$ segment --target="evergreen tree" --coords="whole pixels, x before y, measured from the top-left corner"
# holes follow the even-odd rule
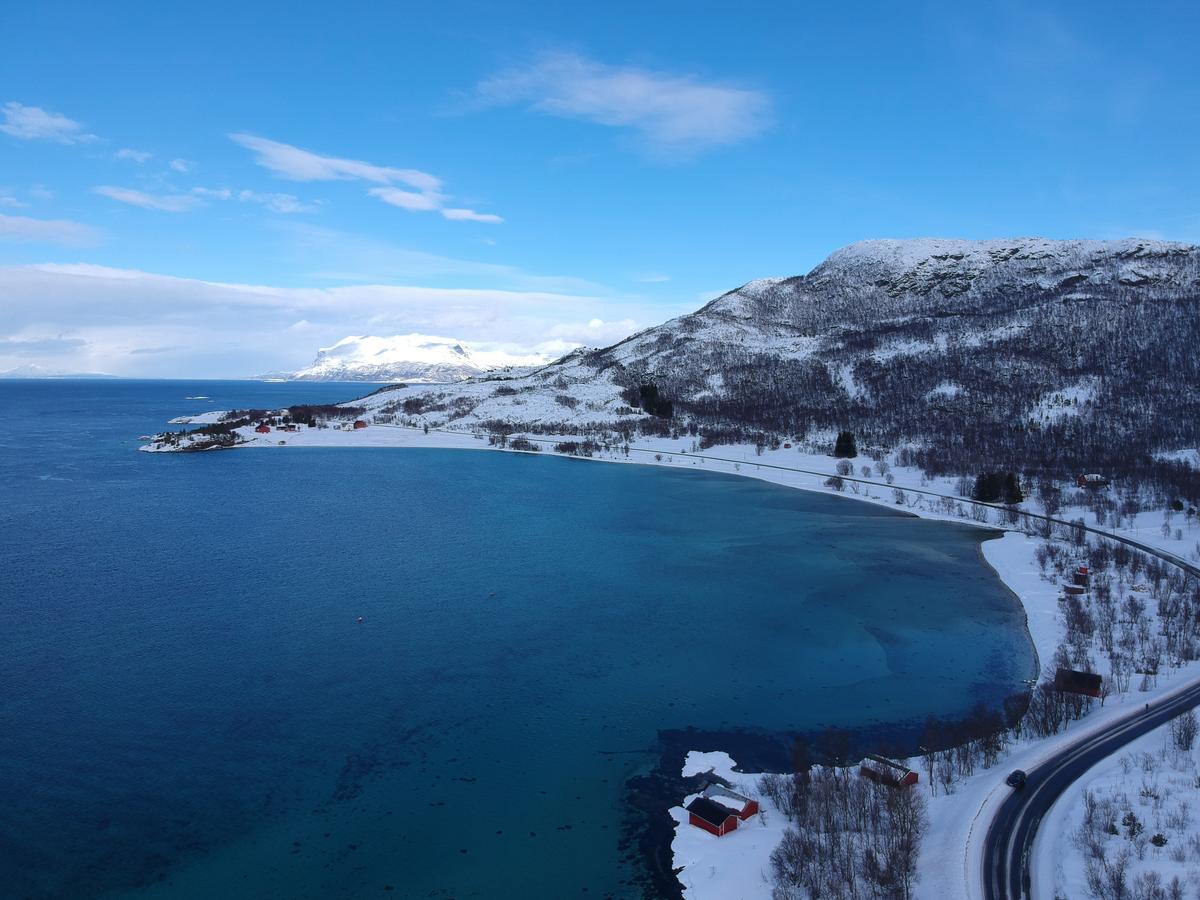
[[[1008,472],[1005,477],[1004,498],[1004,504],[1014,505],[1021,503],[1025,498],[1016,473],[1012,472]]]
[[[853,458],[858,455],[855,437],[852,431],[840,431],[835,442],[834,456],[838,458]]]

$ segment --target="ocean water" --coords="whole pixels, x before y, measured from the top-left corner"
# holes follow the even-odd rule
[[[465,451],[291,449],[184,455],[138,454],[136,438],[176,415],[203,409],[346,400],[360,389],[347,385],[180,382],[0,382],[0,898],[625,897],[635,867],[619,844],[627,780],[655,764],[662,729],[905,729],[931,715],[955,715],[977,702],[997,703],[1033,673],[1033,654],[1017,602],[980,559],[978,531],[739,478],[563,459]]]

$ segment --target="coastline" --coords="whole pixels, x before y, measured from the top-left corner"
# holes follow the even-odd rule
[[[779,450],[758,452],[752,445],[721,445],[719,457],[690,450],[679,439],[645,438],[630,442],[628,455],[618,448],[582,458],[553,453],[554,443],[582,439],[573,435],[532,436],[528,439],[545,448],[538,452],[491,446],[473,433],[375,424],[361,430],[306,429],[281,435],[286,444],[259,437],[249,427],[237,431],[244,441],[226,449],[355,448],[489,450],[604,462],[657,466],[743,476],[781,486],[865,502],[888,509],[893,514],[973,526],[988,532],[977,544],[980,560],[1013,596],[1024,614],[1026,634],[1035,653],[1035,680],[1042,660],[1051,658],[1060,637],[1057,615],[1057,588],[1040,577],[1034,556],[1035,540],[1018,531],[940,511],[921,497],[898,504],[894,492],[931,491],[922,474],[912,470],[892,469],[895,485],[886,487],[846,478],[855,488],[838,492],[823,483],[836,472],[837,458]],[[696,773],[686,765],[691,754],[705,751],[720,763],[716,775],[733,774],[734,767],[765,771],[781,744],[778,735],[667,735],[656,769],[630,784],[631,794],[652,802],[631,807],[625,841],[639,846],[646,868],[648,896],[674,896],[694,900],[722,897],[725,881],[695,878],[697,870],[717,871],[707,852],[722,852],[722,864],[735,867],[752,880],[741,887],[771,896],[763,867],[778,837],[782,816],[776,810],[770,839],[759,834],[755,852],[738,862],[740,854],[729,853],[738,843],[689,834],[680,804],[688,802],[696,788]],[[961,854],[970,837],[969,827],[952,827],[967,811],[977,817],[983,802],[969,809],[947,803],[938,812],[946,827],[937,830],[942,839],[923,853],[922,870],[959,868],[945,863]],[[958,879],[932,879],[918,888],[921,895],[936,882],[938,890],[962,893]],[[738,773],[738,782],[749,791],[759,774]],[[954,801],[967,798],[969,791],[938,799]],[[746,753],[759,757],[756,763],[746,759]],[[785,464],[797,460],[804,469]]]
[[[760,450],[751,445],[720,445],[720,457],[699,452],[692,437],[676,438],[643,438],[577,459],[662,466],[745,476],[777,485],[858,500],[885,507],[895,514],[975,526],[992,533],[978,542],[981,560],[1017,600],[1024,614],[1026,632],[1035,653],[1035,679],[1044,661],[1051,659],[1064,634],[1056,581],[1047,579],[1035,559],[1038,537],[969,515],[950,478],[930,478],[916,469],[890,468],[888,486],[864,477],[841,476],[847,490],[836,491],[824,482],[836,472],[837,458],[790,449]],[[740,742],[736,755],[770,753],[771,735],[694,735],[693,747],[667,741],[658,768],[630,789],[661,804],[657,813],[643,804],[631,810],[625,843],[639,845],[647,868],[647,896],[674,896],[695,900],[723,898],[714,851],[721,857],[721,865],[736,868],[751,880],[738,883],[744,897],[771,897],[767,877],[770,848],[756,843],[756,853],[744,858],[728,852],[740,842],[687,834],[679,845],[681,833],[697,830],[680,826],[681,806],[694,796],[695,773],[685,764],[691,752],[721,753],[721,769],[746,768],[728,751]],[[984,828],[978,828],[1006,795],[1000,775],[1010,767],[1033,767],[1063,745],[1139,711],[1143,702],[1180,690],[1197,677],[1200,662],[1169,671],[1149,693],[1113,694],[1103,705],[1050,738],[1018,740],[998,766],[969,777],[930,803],[931,829],[922,846],[917,897],[982,896],[981,868]],[[238,429],[239,443],[225,449],[317,447],[416,448],[535,452],[488,445],[480,433],[373,424],[361,430],[307,429],[286,433],[285,444],[256,436],[250,428]],[[584,439],[575,434],[527,436],[529,441],[553,456],[555,443]],[[1099,535],[1120,541],[1126,538],[1093,528]],[[757,775],[739,782],[749,791]],[[757,860],[753,873],[746,868],[746,859]],[[695,877],[701,869],[710,873],[708,880]],[[867,457],[859,457],[859,466],[875,463]],[[1034,853],[1043,845],[1040,834]]]

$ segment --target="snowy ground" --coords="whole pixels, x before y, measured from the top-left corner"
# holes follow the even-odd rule
[[[930,829],[921,846],[919,898],[981,897],[980,866],[982,842],[990,816],[1009,791],[1002,781],[1011,768],[1032,768],[1063,745],[1140,710],[1145,702],[1179,689],[1200,676],[1200,665],[1165,672],[1151,691],[1116,695],[1053,738],[1016,743],[999,765],[957,783],[952,794],[930,798]],[[739,776],[730,757],[719,754],[689,754],[685,774],[712,768],[739,791],[759,800],[764,812],[722,839],[687,825],[682,806],[670,811],[679,824],[673,848],[687,900],[769,900],[769,857],[787,822],[757,788],[758,776]],[[628,455],[620,447],[595,454],[597,460],[669,466],[736,474],[796,488],[833,493],[824,481],[836,472],[837,459],[796,448],[758,451],[751,445],[724,445],[701,452],[692,437],[674,438],[641,438],[631,443]],[[1025,606],[1031,636],[1040,660],[1047,663],[1063,636],[1058,585],[1042,578],[1033,553],[1039,540],[1013,531],[983,544],[983,556]],[[238,430],[244,447],[266,449],[296,447],[428,447],[462,449],[491,449],[482,433],[414,429],[385,423],[358,430],[300,428],[298,432],[257,434],[250,427]],[[894,483],[886,487],[846,482],[843,496],[900,508],[922,517],[952,520],[997,529],[999,523],[965,519],[953,503],[913,491],[957,496],[957,478],[929,478],[916,469],[888,467]],[[1162,511],[1142,514],[1116,532],[1188,558],[1200,532],[1181,525],[1185,538],[1162,534]],[[879,480],[878,464],[863,456],[855,460],[853,477]],[[529,435],[547,453],[557,441],[584,438],[566,435]],[[1039,860],[1054,859],[1072,848],[1056,846],[1050,849],[1039,847]],[[1066,520],[1086,515],[1081,508],[1067,508],[1057,514]],[[1035,863],[1035,886],[1046,883],[1047,875],[1041,862]]]
[[[1112,822],[1121,833],[1100,838],[1110,863],[1125,849],[1130,854],[1128,881],[1149,873],[1158,873],[1164,886],[1177,875],[1184,885],[1194,886],[1200,879],[1200,785],[1199,748],[1181,752],[1173,743],[1168,723],[1133,742],[1120,754],[1103,760],[1072,785],[1043,821],[1035,846],[1038,882],[1047,895],[1076,898],[1089,896],[1086,868],[1087,845],[1080,836],[1085,817],[1085,794],[1113,802],[1115,813]],[[1133,812],[1143,827],[1140,834],[1132,835],[1122,821],[1127,812]],[[1167,841],[1159,848],[1150,839],[1160,833]]]
[[[678,875],[686,898],[722,898],[726,900],[756,900],[770,897],[769,872],[769,857],[781,838],[788,821],[765,796],[759,796],[757,785],[760,776],[734,772],[734,761],[725,752],[693,752],[687,755],[683,770],[685,776],[711,772],[729,782],[735,791],[759,800],[761,813],[741,823],[735,831],[719,838],[688,824],[688,815],[684,807],[701,794],[690,795],[670,811],[677,825],[672,847],[675,866],[684,868]]]

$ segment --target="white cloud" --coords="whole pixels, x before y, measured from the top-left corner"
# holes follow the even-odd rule
[[[463,208],[442,208],[441,213],[445,219],[457,221],[471,221],[485,223],[496,224],[503,223],[504,219],[498,215],[479,213],[471,209]]]
[[[83,125],[65,116],[34,106],[26,106],[16,101],[5,103],[1,111],[4,117],[4,123],[0,125],[0,131],[15,137],[28,140],[43,139],[65,144],[84,143],[96,140],[96,136],[85,132]]]
[[[187,173],[191,171],[195,168],[195,163],[186,159],[176,158],[169,161],[169,167],[174,171],[180,173]]]
[[[437,209],[441,199],[437,194],[412,192],[393,187],[376,187],[368,190],[369,194],[382,200],[386,203],[411,211],[428,211]]]
[[[120,202],[144,208],[170,212],[184,212],[204,203],[198,196],[186,194],[156,195],[133,189],[110,186],[96,186],[92,192]]]
[[[53,243],[71,246],[83,246],[98,243],[102,237],[100,231],[85,224],[67,220],[48,220],[0,214],[0,241]]]
[[[191,192],[194,196],[223,201],[235,199],[243,203],[255,203],[278,213],[287,214],[315,211],[319,206],[314,203],[306,203],[293,195],[284,193],[262,193],[246,189],[235,191],[229,188],[207,188],[202,186],[193,188]]]
[[[529,65],[505,71],[480,82],[476,90],[477,99],[485,105],[525,104],[536,112],[635,130],[652,150],[673,156],[688,156],[717,146],[737,143],[760,134],[771,123],[772,103],[762,91],[705,82],[691,75],[680,75],[634,67],[609,66],[571,53],[546,53]]]
[[[0,189],[0,207],[13,208],[26,208],[28,204],[18,199],[8,189]]]
[[[443,182],[435,176],[419,170],[381,166],[358,160],[324,156],[294,146],[244,133],[229,134],[231,140],[256,153],[256,162],[279,177],[296,181],[359,180],[381,185],[369,189],[368,194],[389,204],[410,211],[428,211],[441,210],[444,217],[451,220],[496,223],[504,221],[501,217],[491,214],[482,214],[466,209],[448,209],[443,206],[447,198],[442,192]]]
[[[35,184],[30,187],[28,191],[29,196],[35,199],[47,201],[54,199],[54,192],[40,184]]]
[[[384,184],[400,182],[423,192],[434,192],[440,189],[441,181],[433,175],[416,170],[377,166],[363,161],[323,156],[294,146],[244,133],[235,133],[228,136],[236,143],[255,152],[257,163],[282,178],[298,181],[360,180]]]
[[[634,300],[553,291],[444,288],[390,284],[343,285],[329,288],[296,288],[208,282],[91,265],[0,266],[0,296],[4,297],[0,337],[32,339],[62,334],[86,343],[36,355],[23,344],[21,359],[56,368],[151,376],[233,376],[300,367],[310,362],[316,350],[351,334],[390,334],[414,332],[451,335],[482,351],[524,355],[558,355],[581,343],[606,343],[635,329],[637,322],[660,317]],[[0,345],[0,369],[10,367],[4,351]]]
[[[305,202],[291,194],[281,193],[263,193],[246,190],[241,190],[238,195],[239,201],[256,203],[264,206],[274,212],[285,214],[301,213],[314,211],[318,208],[318,204]]]
[[[121,148],[113,155],[118,159],[132,161],[140,165],[151,158],[153,154],[147,151],[141,151],[129,148]]]
[[[670,276],[657,272],[642,272],[634,275],[634,280],[643,283],[665,283],[671,280]]]

